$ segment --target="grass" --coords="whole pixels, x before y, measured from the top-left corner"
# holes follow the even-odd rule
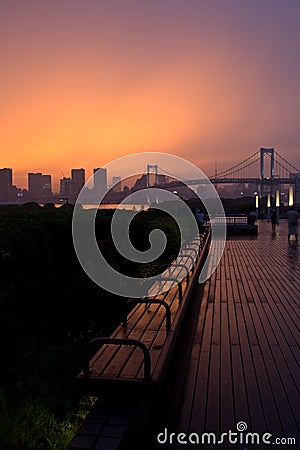
[[[69,443],[95,400],[94,398],[85,398],[80,401],[77,408],[74,412],[69,412],[63,417],[57,417],[50,407],[40,400],[28,400],[17,408],[10,409],[4,396],[0,393],[0,436],[1,450],[33,449],[44,450],[64,450]]]
[[[94,397],[74,398],[74,378],[81,365],[81,355],[84,344],[80,342],[58,347],[43,345],[36,342],[25,342],[12,362],[11,373],[13,382],[0,391],[0,450],[64,450],[69,443],[95,401]]]

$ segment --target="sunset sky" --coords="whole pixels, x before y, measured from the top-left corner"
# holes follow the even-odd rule
[[[215,161],[221,171],[249,156],[261,147],[273,147],[296,166],[300,167],[300,2],[296,0],[150,0],[0,0],[0,167],[13,167],[14,183],[21,187],[27,187],[27,171],[40,171],[54,175],[54,188],[62,174],[69,176],[70,168],[85,167],[89,176],[93,167],[100,167],[118,157],[142,151],[162,151],[184,157],[197,165],[209,175],[213,172]]]

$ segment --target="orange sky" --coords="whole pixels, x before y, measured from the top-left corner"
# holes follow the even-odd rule
[[[300,112],[299,21],[300,4],[291,0],[286,8],[281,1],[254,1],[247,4],[232,0],[207,2],[170,0],[149,2],[138,0],[97,2],[93,0],[27,1],[2,0],[0,10],[0,51],[2,62],[0,76],[0,140],[1,144],[0,167],[13,167],[14,183],[25,188],[27,171],[40,171],[53,174],[55,189],[63,172],[66,177],[72,167],[85,167],[89,176],[93,167],[99,167],[120,156],[141,151],[161,151],[176,154],[192,161],[209,174],[213,172],[215,160],[224,169],[254,153],[261,146],[274,147],[294,164],[300,166],[298,121]]]

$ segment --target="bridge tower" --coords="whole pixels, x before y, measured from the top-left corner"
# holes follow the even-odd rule
[[[150,187],[150,179],[151,173],[154,173],[155,177],[155,185],[157,185],[159,184],[158,175],[158,165],[154,165],[148,164],[147,166],[147,170],[146,181],[147,187]]]
[[[275,153],[274,148],[267,149],[265,148],[261,148],[260,151],[260,178],[261,180],[265,179],[265,159],[264,159],[266,154],[270,156],[271,160],[270,173],[270,177],[271,179],[274,178],[275,174]]]
[[[260,195],[262,196],[264,193],[264,181],[266,178],[270,178],[271,180],[275,178],[275,153],[274,148],[260,148],[260,181],[261,179],[260,188]],[[267,155],[271,158],[270,171],[270,176],[268,177],[265,176],[265,155]],[[272,197],[273,191],[273,185],[271,182],[271,190],[270,194]]]

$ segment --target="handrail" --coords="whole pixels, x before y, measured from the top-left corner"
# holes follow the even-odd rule
[[[199,235],[199,237],[196,237],[190,240],[188,243],[194,245],[198,245],[199,249],[201,246],[201,239],[202,235]]]
[[[171,326],[171,312],[170,307],[164,300],[156,299],[151,299],[147,298],[149,299],[131,299],[126,302],[126,304],[130,304],[132,303],[137,304],[141,303],[141,304],[145,303],[146,304],[159,304],[160,306],[164,306],[166,310],[166,326],[167,330],[170,330]],[[125,327],[127,324],[127,310],[124,316],[122,322]]]
[[[88,343],[88,348],[85,355],[84,366],[83,373],[84,371],[84,377],[87,378],[89,377],[90,373],[89,359],[88,350],[90,346],[96,343],[103,344],[109,344],[121,346],[124,345],[137,347],[141,349],[143,353],[144,357],[144,377],[145,381],[150,381],[151,375],[151,361],[150,354],[145,344],[139,340],[128,338],[120,338],[98,337],[100,338],[95,338]]]
[[[176,277],[160,277],[159,281],[171,281],[175,282],[178,286],[179,296],[179,302],[183,301],[182,300],[183,293],[182,292],[182,288],[181,281]]]
[[[179,258],[180,256],[183,257],[190,258],[193,264],[192,263],[191,269],[192,273],[194,270],[195,262],[194,258],[191,255],[180,253],[178,255]]]
[[[182,263],[176,263],[171,266],[176,267],[181,267],[185,269],[186,271],[186,275],[187,281],[189,284],[189,275],[190,269],[187,267],[188,266]]]
[[[197,259],[198,256],[199,254],[199,248],[198,251],[194,248],[189,246],[184,245],[182,249],[183,250],[194,251]]]
[[[190,269],[186,264],[180,263],[174,263],[170,265],[166,264],[165,264],[160,267],[164,270],[166,270],[168,269],[170,273],[171,271],[174,267],[181,267],[185,269],[186,271],[186,275],[188,283],[189,281],[189,273],[192,269],[192,266]],[[183,258],[186,255],[182,255]]]

